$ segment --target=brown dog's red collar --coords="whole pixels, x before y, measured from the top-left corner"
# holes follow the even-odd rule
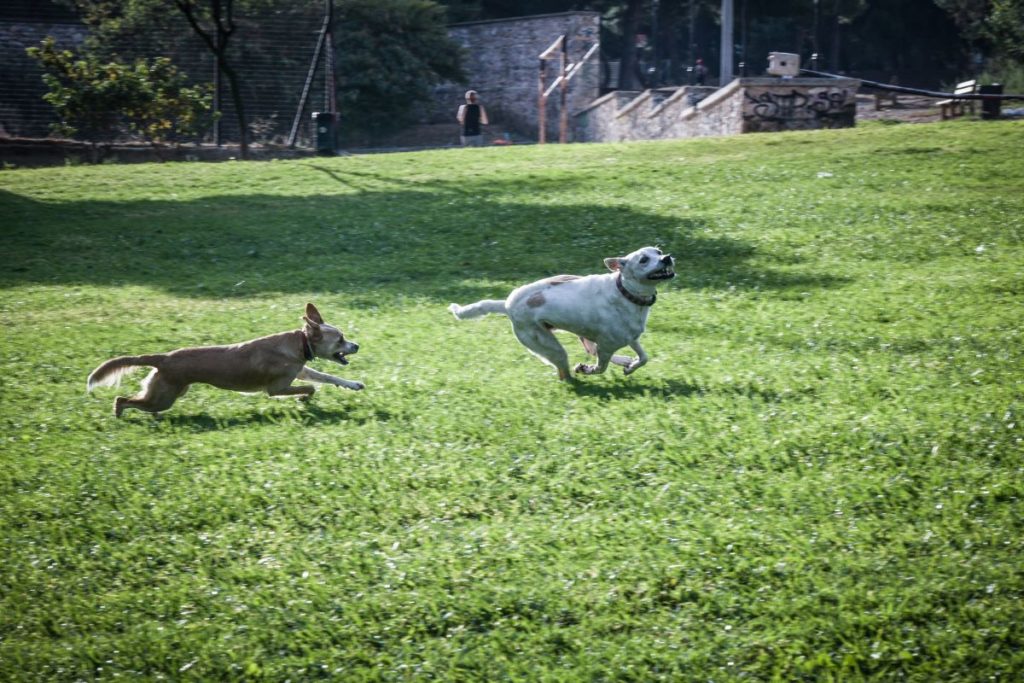
[[[647,307],[655,304],[657,297],[656,293],[648,297],[637,296],[629,291],[623,286],[621,270],[617,275],[616,280],[616,285],[621,294],[628,300],[637,305]]]
[[[303,352],[305,360],[309,361],[314,359],[314,355],[308,337],[304,331],[302,331],[303,348]]]

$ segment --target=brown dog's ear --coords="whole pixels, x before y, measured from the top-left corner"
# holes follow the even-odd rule
[[[614,271],[612,272],[621,270],[625,260],[623,257],[612,257],[604,259],[604,263],[609,270]]]
[[[307,303],[305,310],[305,314],[304,319],[315,324],[324,324],[324,320],[315,306],[311,303]]]
[[[303,317],[304,324],[303,331],[310,340],[317,341],[321,339],[323,335],[321,326],[317,323],[307,317]]]

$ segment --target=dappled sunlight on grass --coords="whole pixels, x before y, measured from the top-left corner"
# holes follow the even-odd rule
[[[575,145],[332,158],[289,162],[81,167],[0,172],[5,260],[0,269],[0,439],[0,678],[11,681],[122,678],[215,680],[404,679],[481,680],[953,680],[1008,679],[1021,670],[1022,455],[1024,163],[1009,151],[1024,142],[1020,123],[955,123],[628,145]],[[548,275],[602,273],[602,258],[656,243],[676,256],[678,277],[663,287],[643,340],[651,362],[627,378],[620,368],[565,384],[518,343],[504,318],[456,322],[446,305],[505,296],[513,287]],[[317,359],[311,366],[367,384],[363,392],[321,386],[309,404],[195,386],[164,416],[110,414],[113,397],[136,391],[142,372],[86,395],[86,374],[109,356],[235,342],[298,327],[307,300],[361,346],[345,368]],[[572,364],[586,358],[579,341],[562,333]]]

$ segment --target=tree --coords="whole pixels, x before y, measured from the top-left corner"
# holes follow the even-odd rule
[[[239,128],[240,157],[247,158],[249,137],[248,124],[239,76],[228,55],[231,38],[237,33],[236,9],[244,8],[250,10],[268,5],[270,0],[218,0],[174,0],[169,4],[161,0],[63,0],[76,8],[93,31],[88,45],[99,54],[109,52],[112,46],[124,40],[126,36],[144,33],[154,36],[164,33],[155,43],[164,46],[176,42],[178,27],[170,19],[168,12],[179,14],[205,47],[214,57],[217,69],[227,80]]]
[[[343,132],[375,135],[408,121],[417,101],[428,98],[430,86],[442,80],[462,80],[459,47],[448,38],[443,8],[431,0],[334,0],[334,34],[337,59],[339,106],[344,122]],[[196,41],[217,60],[217,68],[227,81],[245,152],[251,131],[245,113],[251,109],[245,98],[247,90],[245,54],[274,55],[280,64],[297,62],[294,46],[274,41],[279,32],[261,30],[274,27],[318,25],[324,9],[323,0],[146,0],[63,0],[79,7],[91,29],[90,49],[105,56],[125,42],[144,43],[144,48],[178,59],[189,59],[196,50]],[[262,90],[279,90],[282,104],[297,92],[294,73],[260,73],[259,79]]]
[[[415,112],[414,103],[430,99],[430,87],[444,81],[464,81],[459,48],[448,37],[442,7],[429,0],[344,0],[337,5],[335,35],[337,55],[339,105],[343,137],[350,141],[359,136],[368,136],[372,139],[410,123]]]
[[[94,143],[110,142],[119,137],[135,134],[155,143],[175,141],[184,136],[196,134],[201,128],[210,111],[211,99],[208,89],[186,86],[187,77],[165,58],[157,58],[151,61],[139,58],[129,65],[119,61],[102,62],[94,55],[78,57],[70,51],[58,49],[53,38],[46,38],[39,47],[29,48],[26,52],[40,63],[44,70],[43,78],[50,91],[42,98],[54,106],[60,121],[53,128],[59,134],[81,137]]]
[[[193,30],[215,57],[217,71],[227,78],[239,128],[239,155],[243,159],[248,157],[249,130],[238,74],[227,57],[227,53],[230,40],[237,30],[234,15],[234,0],[174,0],[174,4],[184,16]]]
[[[948,12],[963,32],[966,39],[998,59],[1004,59],[1019,64],[1024,63],[1024,0],[935,0],[936,4]]]

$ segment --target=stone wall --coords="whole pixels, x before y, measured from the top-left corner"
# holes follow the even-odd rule
[[[424,117],[430,123],[451,122],[456,129],[455,114],[468,88],[476,90],[491,119],[490,134],[496,137],[507,131],[532,140],[537,140],[539,123],[538,108],[539,55],[562,34],[568,35],[568,62],[575,63],[599,40],[600,16],[597,12],[568,12],[511,19],[457,24],[449,27],[449,34],[463,49],[467,82],[463,84],[447,83],[435,89],[434,100]],[[591,104],[599,95],[601,69],[599,54],[595,54],[569,82],[568,105],[570,117]],[[549,97],[546,110],[548,141],[558,141],[559,95],[557,88]],[[559,75],[559,59],[546,61],[546,81],[549,86]]]
[[[722,88],[684,86],[675,90],[661,90],[627,93],[622,91],[603,96],[575,116],[575,140],[604,142],[729,135],[753,132],[851,127],[855,124],[857,80],[805,78],[787,79],[760,77],[737,79]]]

